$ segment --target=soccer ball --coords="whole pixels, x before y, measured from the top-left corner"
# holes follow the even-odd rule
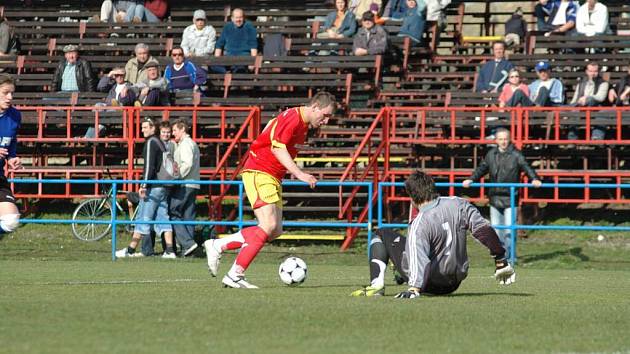
[[[280,264],[279,271],[279,276],[282,282],[290,286],[296,286],[302,283],[306,280],[307,276],[307,267],[305,262],[301,258],[295,257],[288,257]]]

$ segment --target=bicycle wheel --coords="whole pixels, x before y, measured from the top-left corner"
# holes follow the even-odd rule
[[[111,219],[111,207],[109,202],[102,199],[89,199],[80,203],[74,211],[72,217],[73,221],[84,220],[95,221],[93,220],[107,221]],[[97,241],[110,233],[111,228],[111,224],[83,223],[72,223],[72,233],[77,239],[85,241]]]

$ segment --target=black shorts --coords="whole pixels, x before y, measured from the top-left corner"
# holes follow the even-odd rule
[[[6,176],[0,176],[0,202],[10,202],[14,204],[16,204],[16,200],[11,189],[10,185],[7,180]]]
[[[376,230],[376,233],[382,240],[388,255],[404,283],[408,281],[408,277],[402,265],[402,261],[406,247],[406,237],[389,228]],[[423,291],[421,292],[436,295],[443,295],[452,293],[459,287],[460,283],[448,284],[450,285],[436,284],[431,278],[431,263],[425,273]]]

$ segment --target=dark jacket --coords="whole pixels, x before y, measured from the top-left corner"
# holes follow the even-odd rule
[[[116,83],[114,79],[104,75],[99,81],[97,88],[98,92],[107,92],[108,96],[106,97],[105,101],[107,105],[112,105],[112,100],[117,99],[118,103],[123,106],[133,106],[136,99],[136,95],[133,90],[133,86],[129,82],[125,82],[125,86],[127,87],[128,91],[126,97],[122,98],[116,98]]]
[[[142,176],[141,180],[157,180],[158,172],[162,165],[162,148],[164,146],[158,135],[154,135],[146,139],[143,149],[142,156],[144,160],[144,164]],[[161,186],[156,184],[145,185],[146,188]]]
[[[354,37],[353,42],[353,51],[358,48],[362,48],[367,50],[369,55],[373,55],[384,54],[387,48],[387,34],[385,30],[379,25],[374,25],[369,31],[364,27],[361,28]]]
[[[510,61],[503,59],[497,64],[494,59],[490,59],[480,69],[476,85],[475,92],[487,91],[491,91],[496,88],[498,93],[500,92],[508,77],[509,72],[514,66]]]
[[[511,144],[510,144],[503,154],[497,147],[493,148],[488,152],[470,178],[474,181],[478,181],[484,175],[488,174],[490,179],[485,182],[504,183],[516,183],[520,182],[520,175],[523,171],[530,180],[540,179],[536,173],[527,163],[522,153]],[[501,188],[488,188],[488,194],[491,205],[497,208],[510,208],[510,189],[506,187]]]
[[[512,33],[518,35],[522,39],[524,39],[527,32],[527,23],[523,20],[522,15],[517,14],[513,14],[511,18],[506,22],[505,27],[505,33],[508,34]]]
[[[93,75],[92,70],[90,63],[80,58],[76,62],[76,79],[78,87],[80,92],[91,92],[95,91],[96,87],[96,81]],[[52,85],[53,91],[61,91],[63,73],[65,69],[66,65],[66,60],[62,59],[55,71],[53,78]]]

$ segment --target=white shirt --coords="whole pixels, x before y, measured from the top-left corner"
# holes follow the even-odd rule
[[[579,7],[576,16],[576,29],[578,33],[588,36],[592,36],[606,33],[608,31],[609,19],[608,8],[603,4],[599,2],[595,4],[593,11],[589,11],[588,6],[586,3]]]
[[[560,26],[565,24],[566,22],[566,12],[568,7],[570,3],[569,1],[565,1],[561,2],[555,17],[554,18],[552,22],[552,25],[556,26]]]
[[[116,96],[115,94],[116,99],[119,99],[120,95],[122,91],[126,85],[125,83],[121,84],[116,84],[115,90]]]

